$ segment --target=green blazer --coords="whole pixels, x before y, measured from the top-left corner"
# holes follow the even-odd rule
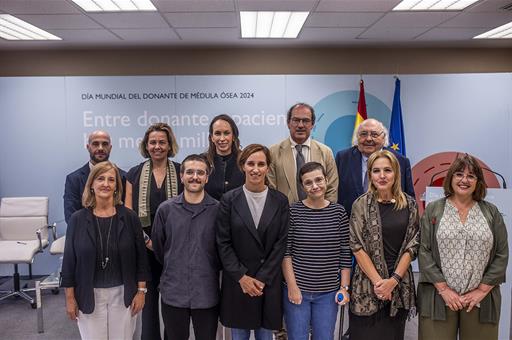
[[[446,320],[446,309],[445,302],[434,287],[433,283],[446,281],[441,270],[441,263],[436,236],[439,223],[443,215],[446,202],[446,197],[430,203],[427,207],[420,221],[421,231],[421,238],[418,258],[420,274],[418,290],[418,304],[420,315],[435,320]],[[509,253],[508,246],[507,230],[502,216],[496,206],[486,201],[479,201],[479,206],[490,227],[494,239],[488,263],[483,274],[481,283],[495,286],[480,303],[480,323],[498,323],[500,315],[501,297],[499,285],[504,282]]]

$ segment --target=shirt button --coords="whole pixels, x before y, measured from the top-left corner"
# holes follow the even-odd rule
[[[224,184],[227,185],[230,183],[227,181],[226,180]]]
[[[263,264],[265,261],[264,259],[261,259],[260,262],[261,263]]]

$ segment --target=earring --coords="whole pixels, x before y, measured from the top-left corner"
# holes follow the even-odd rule
[[[94,189],[92,187],[90,190],[91,193],[94,193]]]
[[[115,190],[114,193],[115,196],[117,194],[117,190]]]

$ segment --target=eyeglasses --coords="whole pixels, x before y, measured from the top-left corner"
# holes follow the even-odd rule
[[[325,178],[323,177],[318,177],[311,180],[306,180],[303,182],[303,186],[308,189],[310,188],[315,184],[318,186],[323,185],[325,182]]]
[[[207,171],[200,169],[186,169],[184,173],[188,176],[194,176],[194,174],[198,176],[198,177],[202,177],[206,175],[207,173]]]
[[[296,118],[295,117],[291,119],[291,123],[293,126],[297,126],[302,122],[304,126],[311,124],[312,122],[312,120],[308,118],[302,118],[304,119]]]
[[[475,175],[471,174],[466,174],[462,172],[456,172],[454,173],[454,177],[457,181],[461,181],[465,178],[464,177],[466,178],[468,182],[474,182],[478,179],[477,178]]]
[[[373,139],[375,139],[382,135],[385,132],[383,131],[379,132],[375,131],[362,131],[357,135],[361,138],[365,138],[365,140],[369,136]]]

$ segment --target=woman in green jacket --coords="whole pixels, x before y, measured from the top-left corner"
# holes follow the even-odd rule
[[[498,339],[498,328],[501,300],[499,285],[504,282],[508,257],[507,231],[502,217],[496,206],[484,200],[486,193],[486,186],[481,168],[476,159],[468,154],[455,160],[449,169],[443,184],[445,197],[428,205],[421,221],[421,241],[418,259],[420,272],[420,280],[418,290],[420,316],[419,325],[419,340],[435,339],[439,340]]]

